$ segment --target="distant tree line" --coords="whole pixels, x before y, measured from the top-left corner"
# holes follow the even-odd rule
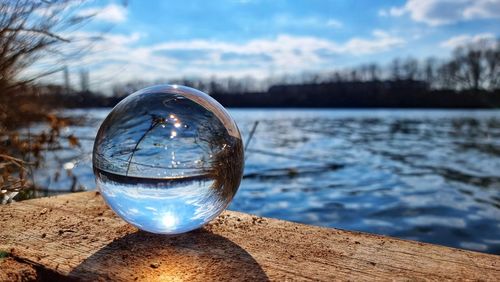
[[[263,81],[257,79],[250,76],[246,76],[242,78],[236,78],[232,77],[224,78],[220,78],[213,76],[209,78],[192,78],[160,79],[153,81],[137,80],[120,83],[115,84],[112,88],[112,95],[119,97],[132,93],[142,88],[156,84],[179,84],[197,89],[207,93],[230,93],[237,94],[253,92],[260,92],[267,91],[267,87],[274,85],[270,83],[273,79],[267,79]]]
[[[312,84],[338,82],[378,81],[383,80],[398,81],[405,80],[412,81],[416,80],[426,82],[431,89],[452,90],[484,90],[491,91],[500,88],[500,39],[494,40],[484,40],[457,47],[452,53],[451,58],[447,59],[438,59],[434,57],[418,60],[412,57],[404,58],[395,58],[389,64],[382,66],[376,63],[371,63],[323,74],[307,73],[300,76],[283,76],[277,84]]]
[[[184,78],[167,80],[147,81],[138,80],[114,85],[113,90],[113,96],[124,96],[150,84],[166,83],[186,85],[213,94],[236,94],[256,92],[265,92],[269,87],[277,85],[308,84],[336,83],[341,82],[396,81],[421,81],[427,83],[430,89],[436,90],[475,91],[483,90],[490,91],[500,88],[500,40],[482,40],[477,42],[458,47],[452,52],[450,59],[440,59],[432,57],[421,60],[412,57],[404,58],[396,58],[386,65],[374,63],[363,64],[355,67],[321,73],[307,72],[296,74],[287,74],[275,77],[259,80],[249,76],[241,78],[219,78],[215,77],[207,78]]]
[[[187,78],[151,81],[136,80],[114,85],[112,96],[107,96],[89,91],[82,86],[81,91],[69,90],[62,86],[53,85],[43,87],[44,99],[52,104],[69,107],[80,107],[113,106],[125,96],[147,86],[165,83],[185,85],[207,92],[224,105],[230,107],[336,107],[437,108],[492,108],[500,107],[500,40],[484,40],[456,48],[448,59],[439,59],[431,57],[421,60],[410,57],[406,58],[396,58],[384,65],[373,63],[322,73],[307,72],[293,75],[286,75],[260,80],[250,77],[238,78]]]

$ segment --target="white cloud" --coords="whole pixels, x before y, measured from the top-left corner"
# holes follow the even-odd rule
[[[398,17],[403,15],[407,12],[406,11],[405,7],[393,7],[389,9],[383,9],[379,10],[378,14],[383,17],[390,16]]]
[[[103,7],[92,7],[81,10],[78,14],[81,16],[89,16],[94,15],[94,20],[96,20],[113,23],[118,23],[126,21],[127,17],[127,11],[125,7],[115,4],[110,4]]]
[[[338,20],[334,19],[329,19],[326,24],[328,27],[339,28],[343,27],[343,23]]]
[[[380,9],[378,12],[378,16],[381,17],[387,17],[388,15],[388,13],[386,9]]]
[[[350,53],[354,55],[360,55],[369,54],[386,51],[395,47],[402,46],[405,42],[405,40],[399,37],[395,37],[391,35],[386,32],[379,30],[373,30],[373,39],[353,38],[348,41],[340,48],[341,52],[346,53]]]
[[[91,83],[91,88],[95,90],[105,90],[115,83],[138,79],[151,81],[160,78],[175,78],[186,76],[208,77],[215,75],[222,77],[232,76],[237,77],[252,76],[256,78],[264,78],[272,74],[295,73],[305,71],[311,71],[330,70],[335,67],[334,59],[340,55],[361,56],[386,51],[404,44],[404,40],[383,31],[375,30],[372,36],[365,38],[356,37],[344,42],[338,42],[322,38],[307,36],[280,35],[274,38],[255,39],[240,43],[199,39],[180,41],[169,41],[147,46],[140,46],[140,39],[143,35],[136,33],[125,35],[109,34],[104,36],[103,40],[95,41],[90,39],[98,34],[82,32],[73,36],[78,37],[86,36],[90,40],[79,43],[82,47],[90,41],[93,45],[92,51],[76,59],[64,61],[74,73],[74,82],[78,81],[78,70],[83,67],[90,71]],[[57,73],[56,78],[61,79],[61,75]]]
[[[384,9],[379,11],[379,16],[391,16],[398,17],[407,14],[415,21],[425,23],[429,25],[434,26],[455,23],[455,22],[479,19],[489,19],[500,18],[500,0],[407,0],[406,4],[400,7],[393,7],[389,9]]]
[[[339,53],[355,55],[381,52],[400,45],[404,43],[403,39],[379,30],[374,30],[372,38],[353,38],[343,43],[338,43],[331,40],[309,36],[302,36],[280,35],[273,39],[256,39],[243,43],[231,43],[219,41],[197,40],[167,42],[153,46],[152,49],[157,50],[186,49],[189,50],[198,49],[209,50],[219,52],[233,52],[241,54],[257,54],[264,53],[274,57],[278,57],[284,54],[289,53],[299,56],[297,51],[302,54],[312,53],[318,50],[328,50],[334,53]],[[359,47],[359,49],[351,49],[354,47]]]
[[[495,38],[496,38],[494,34],[490,33],[483,33],[475,35],[470,35],[466,34],[452,37],[440,43],[441,47],[453,49],[457,47],[480,42],[485,41],[494,42]]]
[[[327,20],[321,19],[317,17],[298,17],[292,16],[288,14],[278,14],[272,20],[273,24],[281,28],[283,27],[304,28],[323,28],[327,27],[332,28],[339,28],[343,27],[343,23],[337,19],[331,18]]]
[[[389,15],[398,17],[399,16],[403,16],[401,15],[405,14],[406,10],[404,8],[392,7],[393,8],[389,9]]]
[[[471,5],[464,10],[463,14],[466,19],[495,18],[500,18],[500,1],[496,0],[475,0],[473,5]]]
[[[398,8],[400,7],[392,7],[388,9],[380,9],[378,12],[378,16],[383,17],[387,17],[392,16],[397,17],[402,15],[406,13],[404,7]]]

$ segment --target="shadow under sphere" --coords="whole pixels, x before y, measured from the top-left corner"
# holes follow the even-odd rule
[[[173,236],[158,235],[141,231],[127,235],[114,241],[101,249],[86,259],[69,274],[71,280],[114,280],[181,281],[208,281],[219,280],[228,281],[232,280],[263,281],[269,280],[265,273],[260,266],[249,253],[231,241],[221,236],[212,233],[204,229],[200,229],[189,233]]]

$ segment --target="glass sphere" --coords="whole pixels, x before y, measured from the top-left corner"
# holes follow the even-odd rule
[[[96,136],[93,152],[93,167],[97,186],[107,204],[125,221],[145,231],[164,234],[176,234],[186,232],[200,227],[219,215],[228,205],[236,193],[243,173],[244,155],[241,137],[237,126],[226,110],[214,99],[200,91],[187,87],[172,85],[159,85],[146,88],[129,95],[112,110],[103,122]]]

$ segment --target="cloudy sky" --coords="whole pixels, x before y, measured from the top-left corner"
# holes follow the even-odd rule
[[[73,80],[82,68],[90,71],[91,89],[106,90],[114,83],[134,79],[154,80],[159,78],[200,77],[240,77],[248,75],[258,78],[289,73],[332,70],[369,62],[385,63],[397,56],[401,57],[412,56],[419,58],[430,56],[446,57],[455,46],[484,38],[494,38],[500,36],[500,0],[396,0],[386,1],[358,0],[269,0],[159,1],[129,0],[126,6],[120,1],[92,1],[78,8],[78,14],[95,14],[93,21],[70,36],[92,37],[105,31],[104,39],[92,43],[92,50],[76,60],[67,61]],[[52,80],[57,81],[61,76],[56,75]]]

